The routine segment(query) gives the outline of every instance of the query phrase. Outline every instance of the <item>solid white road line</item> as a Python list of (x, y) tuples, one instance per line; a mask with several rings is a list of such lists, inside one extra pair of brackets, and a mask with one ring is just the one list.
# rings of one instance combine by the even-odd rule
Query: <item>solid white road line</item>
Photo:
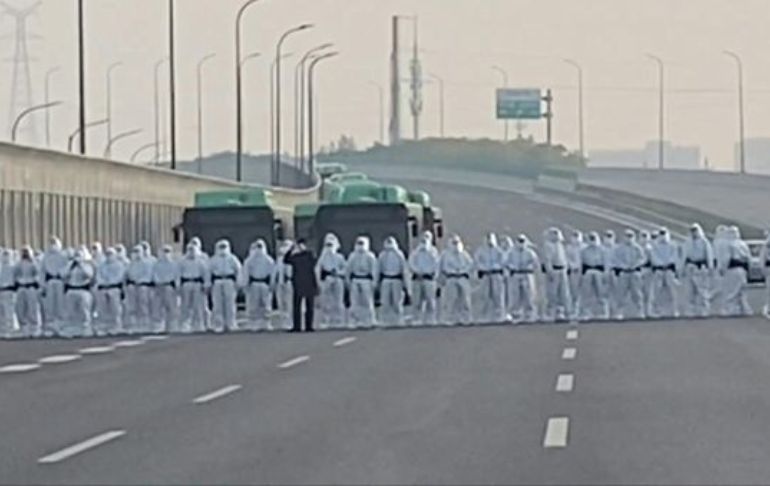
[(553, 417), (548, 419), (543, 445), (546, 448), (562, 448), (567, 446), (569, 429), (569, 418), (565, 417)]
[(575, 348), (565, 348), (563, 351), (562, 355), (562, 359), (565, 360), (571, 360), (575, 359), (577, 353), (577, 349)]
[(574, 385), (574, 374), (560, 374), (557, 379), (556, 390), (558, 392), (569, 392), (573, 391)]
[(207, 394), (198, 397), (193, 400), (193, 404), (204, 404), (223, 397), (233, 393), (241, 389), (243, 387), (240, 385), (230, 385)]
[(566, 337), (567, 340), (577, 340), (579, 336), (579, 332), (576, 330), (571, 330), (567, 332)]
[(68, 363), (79, 360), (83, 357), (77, 353), (72, 355), (55, 355), (42, 358), (38, 362), (41, 364), (61, 364)]
[(122, 341), (114, 342), (113, 346), (120, 348), (126, 348), (139, 346), (145, 343), (145, 341), (139, 340), (126, 340)]
[(38, 463), (43, 464), (51, 464), (60, 462), (69, 458), (117, 439), (127, 434), (125, 430), (114, 430), (109, 431), (76, 444), (38, 459)]
[(20, 373), (32, 371), (39, 369), (42, 366), (38, 363), (22, 363), (18, 364), (13, 364), (7, 365), (0, 367), (0, 373), (4, 374), (15, 373)]
[(349, 344), (352, 343), (358, 339), (355, 337), (350, 336), (350, 337), (343, 338), (333, 343), (334, 347), (341, 347)]
[(93, 355), (106, 354), (115, 351), (116, 348), (113, 346), (99, 346), (95, 347), (91, 347), (80, 349), (78, 352), (83, 355)]
[(287, 369), (308, 361), (311, 357), (304, 355), (306, 356), (301, 356), (290, 360), (285, 362), (278, 365), (278, 368), (283, 369)]

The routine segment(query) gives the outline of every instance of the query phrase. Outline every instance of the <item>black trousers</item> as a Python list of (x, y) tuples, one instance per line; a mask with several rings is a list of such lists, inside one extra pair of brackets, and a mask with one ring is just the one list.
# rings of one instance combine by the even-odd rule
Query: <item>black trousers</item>
[(293, 296), (293, 331), (298, 332), (302, 332), (302, 304), (304, 301), (305, 307), (305, 331), (309, 332), (313, 332), (314, 314), (314, 302), (315, 296), (311, 294), (310, 295), (306, 295), (295, 292)]

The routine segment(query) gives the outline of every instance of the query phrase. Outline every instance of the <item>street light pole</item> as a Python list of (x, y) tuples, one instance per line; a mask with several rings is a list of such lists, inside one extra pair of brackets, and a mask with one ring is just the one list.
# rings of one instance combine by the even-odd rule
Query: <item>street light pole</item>
[(243, 142), (242, 115), (243, 106), (242, 105), (242, 63), (241, 65), (242, 23), (243, 17), (248, 8), (260, 0), (247, 0), (240, 8), (237, 13), (235, 23), (235, 57), (236, 99), (236, 181), (242, 182), (242, 164)]
[(378, 90), (379, 102), (379, 136), (380, 144), (384, 145), (385, 141), (384, 116), (385, 105), (384, 107), (385, 100), (384, 89), (382, 85), (378, 83), (373, 81), (369, 81), (369, 84), (373, 86)]
[(297, 149), (295, 152), (295, 156), (298, 160), (300, 172), (304, 171), (305, 158), (305, 74), (307, 61), (320, 52), (333, 46), (333, 43), (326, 43), (308, 50), (303, 56), (297, 65), (295, 73), (295, 108), (298, 113), (295, 120), (295, 140), (297, 140)]
[[(50, 79), (52, 75), (61, 70), (60, 66), (56, 66), (51, 68), (47, 71), (45, 75), (44, 88), (44, 103), (48, 104), (51, 102), (50, 97)], [(46, 109), (45, 114), (45, 122), (46, 144), (47, 148), (51, 146), (51, 122), (50, 111)]]
[(169, 16), (169, 99), (170, 111), (169, 115), (170, 119), (171, 157), (171, 161), (170, 166), (171, 170), (176, 170), (177, 166), (176, 114), (176, 72), (175, 37), (175, 9), (174, 0), (169, 0), (168, 4)]
[(322, 61), (338, 55), (338, 52), (331, 52), (317, 57), (313, 59), (309, 67), (308, 78), (308, 117), (309, 123), (308, 140), (309, 150), (308, 173), (312, 175), (315, 168), (314, 141), (314, 129), (313, 125), (314, 113), (314, 73), (316, 65)]
[(664, 146), (665, 130), (665, 66), (663, 60), (658, 56), (651, 54), (647, 54), (647, 57), (657, 64), (659, 73), (659, 140), (658, 169), (663, 171), (665, 162), (665, 150)]
[(22, 111), (16, 118), (12, 126), (11, 132), (11, 136), (12, 142), (16, 143), (17, 137), (17, 133), (19, 125), (22, 119), (28, 115), (34, 112), (42, 110), (46, 110), (52, 107), (60, 105), (64, 102), (60, 101), (56, 101), (54, 102), (49, 102), (42, 104), (30, 107)]
[(155, 156), (155, 163), (159, 162), (161, 154), (160, 153), (161, 142), (160, 137), (160, 100), (159, 71), (165, 61), (166, 62), (167, 58), (163, 58), (156, 62), (154, 68), (154, 133), (156, 145)]
[(746, 174), (745, 134), (744, 101), (744, 86), (743, 63), (741, 57), (736, 53), (732, 51), (724, 51), (724, 54), (736, 61), (738, 77), (739, 133), (739, 152), (740, 174)]
[(73, 146), (75, 138), (79, 136), (81, 137), (81, 141), (85, 133), (89, 128), (93, 128), (99, 126), (104, 125), (109, 121), (106, 119), (103, 119), (92, 122), (85, 124), (85, 131), (79, 127), (69, 136), (68, 143), (68, 151), (71, 152), (73, 151)]
[(428, 74), (438, 83), (439, 89), (439, 106), (440, 128), (440, 137), (443, 138), (445, 137), (445, 95), (444, 80), (440, 77), (434, 74)]
[(275, 62), (275, 105), (276, 109), (275, 116), (275, 161), (272, 168), (271, 181), (271, 185), (280, 185), (281, 145), (281, 53), (282, 45), (287, 38), (293, 34), (313, 27), (313, 24), (302, 24), (283, 33), (278, 42), (276, 47)]
[(80, 138), (80, 151), (81, 155), (86, 155), (87, 148), (86, 137), (86, 97), (85, 74), (85, 37), (84, 4), (84, 0), (78, 0), (78, 62), (79, 84), (79, 128), (82, 135)]
[(203, 109), (203, 68), (206, 62), (216, 57), (216, 54), (212, 53), (201, 58), (197, 65), (197, 108), (198, 154), (198, 173), (202, 174), (203, 143), (203, 121), (204, 116)]
[(112, 147), (119, 141), (130, 137), (138, 134), (142, 132), (142, 129), (135, 129), (120, 133), (115, 136), (110, 138), (104, 152), (104, 157), (107, 158), (112, 151)]
[[(509, 78), (508, 74), (506, 70), (496, 65), (492, 66), (492, 68), (495, 71), (501, 74), (503, 82), (503, 87), (508, 89), (509, 85)], [(504, 140), (507, 142), (509, 139), (509, 120), (506, 119), (504, 122)]]
[(581, 158), (585, 159), (586, 155), (584, 141), (584, 99), (583, 70), (581, 65), (577, 62), (571, 59), (564, 59), (564, 62), (572, 66), (576, 69), (578, 76), (578, 114), (579, 136), (579, 149)]
[[(122, 62), (115, 62), (108, 67), (106, 75), (106, 117), (108, 121), (106, 126), (108, 145), (109, 149), (109, 142), (112, 138), (112, 77), (113, 71), (122, 65)], [(105, 153), (105, 158), (109, 158), (111, 154), (109, 151)]]

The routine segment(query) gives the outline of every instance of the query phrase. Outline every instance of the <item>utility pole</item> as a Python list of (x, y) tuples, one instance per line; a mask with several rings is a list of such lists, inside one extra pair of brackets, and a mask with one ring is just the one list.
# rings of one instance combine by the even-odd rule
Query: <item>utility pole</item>
[(85, 73), (85, 66), (84, 11), (84, 0), (78, 0), (78, 35), (79, 93), (79, 112), (80, 154), (85, 156), (87, 151), (86, 134), (86, 96)]
[(553, 100), (552, 91), (549, 87), (546, 92), (546, 96), (542, 99), (546, 102), (546, 113), (545, 115), (547, 127), (547, 144), (549, 147), (552, 146), (552, 131), (553, 109)]
[(398, 145), (401, 141), (400, 112), (400, 95), (401, 97), (399, 51), (400, 46), (399, 35), (399, 16), (396, 15), (392, 17), (392, 40), (391, 63), (391, 80), (390, 84), (391, 96), (391, 108), (389, 130), (390, 146)]
[(171, 151), (171, 162), (170, 166), (171, 170), (176, 170), (177, 166), (176, 124), (176, 89), (175, 72), (176, 68), (175, 59), (175, 15), (174, 0), (169, 0), (169, 86), (170, 92), (169, 96), (170, 110), (170, 129)]
[(414, 37), (413, 42), (413, 57), (411, 63), (411, 85), (412, 97), (410, 101), (410, 106), (413, 119), (413, 136), (414, 140), (419, 140), (420, 136), (420, 118), (423, 108), (422, 87), (423, 83), (422, 76), (422, 69), (419, 57), (418, 36), (418, 20), (415, 16), (413, 20), (414, 24), (414, 28), (413, 33)]

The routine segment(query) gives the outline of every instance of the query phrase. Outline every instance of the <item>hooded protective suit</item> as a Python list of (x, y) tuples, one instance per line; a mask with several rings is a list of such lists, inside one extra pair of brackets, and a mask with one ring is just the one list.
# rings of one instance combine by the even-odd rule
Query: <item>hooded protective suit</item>
[(441, 255), (439, 263), (440, 278), (443, 284), (443, 315), (442, 319), (447, 325), (471, 323), (471, 287), (470, 280), (474, 264), (470, 255), (465, 251), (463, 243), (459, 236), (455, 235), (450, 240), (449, 246)]
[(610, 315), (618, 314), (614, 308), (615, 300), (614, 296), (617, 295), (617, 291), (616, 286), (619, 274), (616, 263), (614, 260), (617, 244), (616, 233), (612, 230), (606, 230), (603, 236), (602, 244), (605, 250), (607, 266), (607, 271), (605, 274), (605, 281), (610, 309)]
[[(623, 241), (615, 247), (613, 257), (615, 276), (615, 285), (614, 306), (615, 318), (621, 320), (628, 314), (633, 318), (642, 319), (646, 318), (642, 287), (642, 269), (646, 259), (645, 251), (636, 241), (636, 235), (633, 230), (628, 229), (625, 233)], [(631, 311), (625, 312), (630, 305)]]
[(241, 264), (236, 256), (232, 254), (229, 240), (221, 240), (216, 243), (215, 255), (210, 258), (208, 263), (212, 281), (212, 306), (211, 329), (218, 334), (226, 331), (237, 331), (238, 327), (236, 319), (237, 280), (241, 272)]
[(131, 250), (130, 261), (126, 273), (125, 301), (123, 323), (124, 331), (129, 334), (141, 334), (151, 331), (151, 314), (150, 310), (153, 281), (153, 270), (154, 262), (144, 256), (144, 249), (138, 245)]
[(710, 303), (712, 291), (712, 278), (714, 263), (714, 255), (712, 247), (699, 224), (693, 224), (690, 230), (690, 235), (685, 241), (682, 247), (681, 264), (685, 296), (685, 316), (690, 317), (698, 316), (705, 317), (710, 314)]
[(40, 304), (39, 299), (41, 274), (39, 266), (34, 257), (33, 251), (29, 246), (25, 246), (20, 253), (20, 258), (15, 267), (15, 284), (17, 289), (16, 304), (16, 313), (21, 332), (24, 337), (37, 337), (41, 334), (40, 323)]
[(368, 328), (375, 325), (374, 294), (374, 287), (379, 278), (379, 271), (377, 258), (370, 249), (370, 242), (368, 237), (361, 236), (356, 239), (355, 247), (347, 259), (346, 274), (350, 296), (350, 309), (349, 316), (351, 326)]
[(114, 247), (116, 253), (117, 259), (123, 263), (127, 267), (130, 262), (125, 246), (122, 244), (116, 244)]
[(207, 263), (196, 245), (188, 244), (184, 255), (179, 264), (181, 292), (181, 310), (179, 332), (184, 333), (201, 333), (206, 331), (209, 318), (208, 300), (205, 291), (210, 288), (211, 284), (210, 274)]
[(581, 320), (590, 320), (595, 318), (608, 319), (610, 314), (609, 303), (609, 296), (606, 285), (606, 278), (608, 263), (606, 249), (602, 246), (598, 232), (591, 232), (588, 236), (588, 242), (581, 252), (582, 272), (580, 299)]
[(157, 308), (157, 318), (155, 332), (162, 333), (179, 331), (179, 290), (181, 285), (179, 264), (173, 253), (173, 248), (169, 245), (165, 245), (162, 249), (160, 255), (153, 266), (154, 301)]
[(3, 249), (0, 253), (0, 338), (8, 338), (16, 336), (20, 331), (16, 317), (15, 309), (16, 303), (15, 264), (12, 250), (8, 249)]
[(50, 337), (56, 334), (58, 326), (64, 316), (64, 284), (62, 275), (68, 265), (68, 260), (65, 254), (60, 240), (56, 237), (52, 237), (40, 263), (42, 272), (42, 287), (45, 295), (42, 300), (43, 328), (43, 336)]
[(409, 265), (412, 275), (413, 282), (412, 286), (413, 324), (420, 324), (435, 325), (437, 317), (437, 282), (439, 274), (439, 254), (434, 245), (431, 233), (425, 233), (422, 237), (416, 249), (412, 251), (409, 260)]
[(650, 299), (653, 273), (651, 266), (651, 257), (653, 236), (647, 231), (640, 231), (639, 236), (639, 244), (644, 252), (645, 260), (642, 266), (641, 276), (643, 300), (643, 307), (646, 314), (649, 314)]
[(519, 235), (512, 250), (508, 254), (506, 265), (508, 273), (508, 309), (515, 323), (537, 321), (536, 290), (536, 273), (540, 265), (538, 256), (532, 248), (526, 235)]
[(559, 229), (554, 227), (546, 231), (543, 256), (543, 264), (545, 271), (546, 306), (544, 319), (548, 322), (567, 319), (572, 317), (572, 306), (567, 269), (568, 264), (563, 235)]
[(479, 297), (480, 301), (479, 320), (486, 323), (499, 323), (505, 321), (506, 317), (505, 286), (504, 263), (505, 265), (504, 254), (497, 242), (497, 236), (493, 233), (489, 233), (484, 244), (478, 248), (475, 254), (475, 265), (480, 282)]
[(724, 307), (723, 282), (727, 268), (729, 264), (730, 255), (729, 242), (727, 237), (728, 227), (724, 225), (718, 225), (715, 230), (712, 246), (714, 254), (714, 272), (712, 286), (712, 308), (722, 310)]
[(383, 248), (378, 258), (380, 297), (381, 304), (380, 311), (380, 323), (400, 326), (404, 324), (404, 298), (409, 292), (408, 286), (409, 282), (409, 270), (405, 255), (400, 249), (397, 240), (391, 236), (384, 240)]
[(582, 275), (582, 265), (581, 254), (585, 245), (582, 232), (576, 230), (571, 234), (565, 249), (568, 263), (568, 272), (570, 293), (572, 300), (573, 314), (578, 315), (579, 313), (578, 305), (580, 293), (580, 283)]
[(274, 292), (277, 306), (276, 310), (278, 315), (277, 324), (280, 328), (289, 329), (292, 327), (293, 294), (293, 270), (292, 266), (286, 263), (286, 258), (289, 254), (293, 246), (293, 242), (289, 240), (285, 240), (278, 248), (276, 261), (272, 278), (272, 285)]
[(765, 317), (770, 318), (770, 231), (767, 231), (764, 245), (760, 254), (761, 263), (764, 267), (765, 283), (765, 302), (763, 308), (763, 313)]
[(327, 234), (324, 240), (324, 245), (316, 266), (316, 275), (319, 282), (320, 324), (321, 328), (341, 327), (345, 319), (345, 308), (344, 301), (346, 260), (339, 252), (339, 242), (336, 236), (332, 234)]
[(104, 260), (97, 268), (96, 277), (96, 318), (93, 325), (96, 336), (117, 335), (122, 333), (122, 295), (126, 272), (126, 266), (120, 258), (114, 248), (107, 248)]
[(245, 290), (245, 294), (248, 328), (257, 331), (272, 331), (269, 314), (272, 301), (272, 280), (275, 269), (275, 261), (268, 253), (266, 241), (260, 239), (253, 243), (250, 254), (244, 263), (241, 275), (241, 285)]
[(92, 243), (90, 251), (90, 258), (94, 263), (97, 267), (104, 262), (105, 257), (102, 244), (102, 243), (97, 241)]
[(723, 297), (722, 306), (722, 314), (726, 316), (748, 316), (753, 312), (748, 302), (746, 291), (748, 279), (748, 272), (751, 256), (750, 250), (745, 242), (741, 239), (740, 230), (734, 226), (730, 226), (726, 232), (727, 248), (729, 257), (721, 284), (721, 292)]
[(86, 259), (87, 253), (82, 248), (76, 251), (73, 261), (69, 263), (65, 276), (65, 299), (67, 310), (67, 314), (60, 329), (60, 334), (66, 338), (93, 336), (92, 321), (93, 297), (91, 292), (95, 277), (94, 264)]
[(651, 252), (651, 262), (653, 273), (653, 280), (650, 301), (650, 317), (657, 318), (678, 317), (678, 302), (676, 288), (678, 284), (677, 277), (677, 266), (679, 262), (678, 248), (671, 240), (671, 236), (666, 228), (660, 230)]

